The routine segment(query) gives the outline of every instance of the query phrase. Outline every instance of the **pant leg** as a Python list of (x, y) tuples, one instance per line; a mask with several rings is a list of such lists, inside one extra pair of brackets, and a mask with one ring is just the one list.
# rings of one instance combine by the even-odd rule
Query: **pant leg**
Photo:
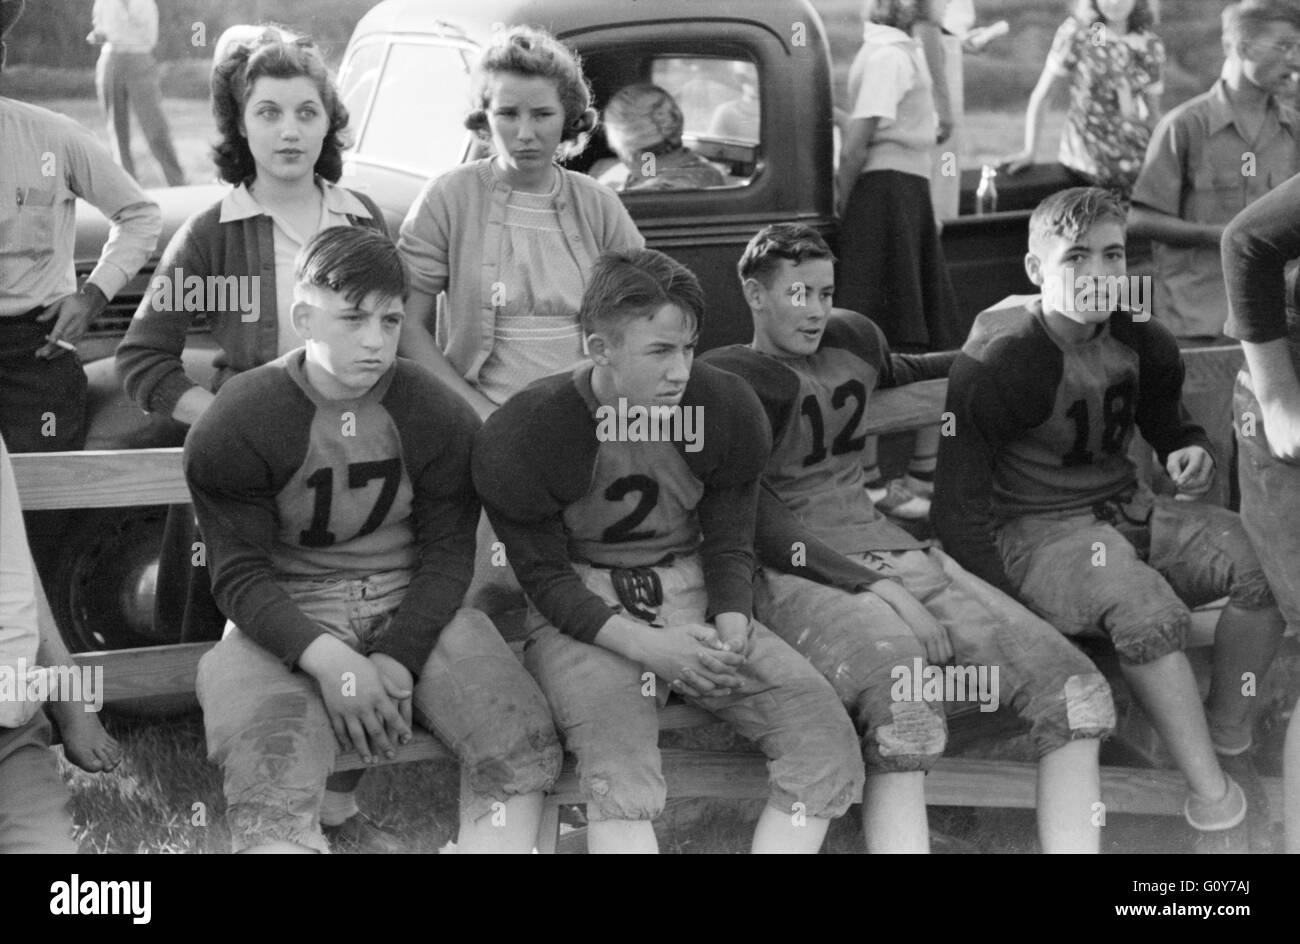
[(491, 811), (493, 802), (550, 789), (559, 773), (563, 755), (545, 696), (485, 615), (473, 609), (461, 609), (443, 630), (417, 681), (414, 697), (415, 718), (452, 748), (462, 763), (467, 794), (461, 797), (462, 812), (475, 820)]
[(59, 772), (57, 760), (50, 748), (51, 727), (43, 711), (38, 711), (29, 721), (16, 729), (0, 728), (0, 853), (25, 853), (70, 854), (79, 851), (72, 838), (73, 822), (68, 810), (69, 793)]
[(124, 170), (134, 178), (135, 170), (131, 151), (129, 106), (125, 79), (123, 75), (120, 57), (105, 47), (101, 52), (96, 68), (96, 84), (98, 97), (106, 119), (110, 150), (114, 158)]
[(608, 650), (573, 639), (538, 617), (531, 622), (535, 627), (525, 647), (525, 663), (546, 697), (565, 747), (576, 756), (579, 781), (591, 820), (652, 820), (662, 812), (667, 796), (658, 741), (658, 703), (652, 691), (647, 695), (641, 667)]
[(127, 95), (131, 107), (134, 111), (153, 155), (160, 165), (169, 186), (180, 186), (186, 182), (175, 151), (168, 123), (161, 105), (161, 95), (157, 65), (151, 53), (135, 53), (129, 55), (129, 62), (125, 63)]
[(196, 690), (203, 712), (209, 759), (223, 769), (228, 824), (235, 852), (269, 842), (290, 841), (324, 853), (330, 851), (320, 828), (319, 812), (327, 778), (335, 765), (338, 747), (324, 704), (312, 679), (300, 671), (290, 671), (282, 662), (231, 624), (224, 639), (200, 660)]
[(894, 697), (895, 672), (900, 666), (909, 675), (925, 658), (925, 651), (910, 629), (887, 603), (871, 593), (853, 594), (764, 567), (756, 584), (754, 602), (755, 616), (815, 667), (829, 682), (860, 732), (863, 757), (871, 774), (930, 769), (943, 752), (946, 741), (946, 724), (942, 705)]

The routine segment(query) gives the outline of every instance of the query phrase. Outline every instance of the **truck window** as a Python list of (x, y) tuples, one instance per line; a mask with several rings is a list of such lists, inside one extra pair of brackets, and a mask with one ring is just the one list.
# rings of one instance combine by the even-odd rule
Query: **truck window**
[(355, 141), (364, 121), (364, 111), (377, 81), (383, 57), (384, 46), (381, 41), (373, 41), (357, 46), (343, 66), (339, 76), (340, 95), (350, 117), (350, 131)]
[(465, 150), (466, 131), (462, 123), (469, 110), (469, 63), (466, 49), (448, 43), (394, 42), (384, 65), (372, 113), (366, 118), (357, 147), (358, 153), (371, 161), (411, 170), (425, 176), (432, 176), (457, 164)]
[(659, 57), (652, 62), (651, 81), (674, 96), (684, 117), (683, 142), (691, 149), (719, 167), (727, 176), (727, 186), (746, 185), (754, 175), (761, 144), (760, 102), (757, 66), (753, 62), (739, 59), (693, 57)]

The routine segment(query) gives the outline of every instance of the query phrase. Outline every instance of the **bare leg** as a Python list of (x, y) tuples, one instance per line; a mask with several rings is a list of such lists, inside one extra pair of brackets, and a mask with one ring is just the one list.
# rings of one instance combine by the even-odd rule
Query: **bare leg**
[(867, 852), (875, 854), (928, 854), (930, 850), (928, 824), (924, 787), (924, 772), (868, 774), (864, 791), (862, 814), (864, 837)]
[(1246, 610), (1230, 605), (1222, 611), (1216, 627), (1212, 684), (1206, 706), (1206, 713), (1216, 746), (1230, 750), (1248, 747), (1251, 742), (1256, 697), (1243, 693), (1248, 673), (1253, 679), (1252, 693), (1257, 690), (1276, 653), (1286, 622), (1276, 606), (1260, 610)]
[(1289, 724), (1284, 747), (1284, 811), (1286, 835), (1286, 852), (1293, 854), (1300, 853), (1300, 710), (1293, 713)]
[(588, 828), (588, 849), (591, 854), (657, 854), (659, 850), (651, 821), (639, 821), (623, 820), (590, 821)]
[(1037, 794), (1037, 814), (1040, 842), (1044, 853), (1098, 853), (1100, 849), (1100, 811), (1099, 740), (1094, 738), (1075, 739), (1039, 759)]
[(1175, 763), (1187, 779), (1193, 793), (1211, 802), (1225, 795), (1228, 787), (1213, 749), (1191, 666), (1183, 652), (1172, 652), (1150, 663), (1139, 665), (1122, 663), (1123, 674), (1173, 756)]
[(545, 794), (536, 792), (528, 794), (512, 796), (491, 812), (474, 820), (462, 816), (456, 850), (461, 854), (490, 854), (529, 853), (535, 848)]
[(755, 828), (751, 849), (752, 854), (814, 854), (819, 851), (829, 826), (829, 819), (797, 816), (769, 805), (765, 807)]

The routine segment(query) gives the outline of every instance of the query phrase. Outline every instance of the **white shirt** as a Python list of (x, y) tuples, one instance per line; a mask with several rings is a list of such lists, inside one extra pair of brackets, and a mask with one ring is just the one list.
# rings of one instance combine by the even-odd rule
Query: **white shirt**
[(159, 15), (155, 0), (95, 0), (92, 16), (94, 30), (105, 37), (105, 48), (114, 51), (143, 53), (151, 51), (157, 43), (159, 31)]
[[(39, 638), (35, 590), (35, 569), (28, 544), (15, 481), (7, 448), (0, 437), (0, 667), (7, 667), (9, 671), (35, 667)], [(40, 706), (38, 701), (23, 699), (0, 699), (0, 728), (15, 728), (27, 723)]]

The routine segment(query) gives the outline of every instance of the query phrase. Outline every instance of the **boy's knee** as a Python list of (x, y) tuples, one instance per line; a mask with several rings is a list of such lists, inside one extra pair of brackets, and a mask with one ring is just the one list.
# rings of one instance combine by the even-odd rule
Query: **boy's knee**
[(1248, 611), (1261, 610), (1276, 607), (1278, 603), (1261, 565), (1252, 553), (1247, 560), (1237, 559), (1241, 562), (1234, 574), (1229, 593), (1229, 603), (1239, 609)]
[(793, 728), (794, 737), (778, 747), (770, 765), (772, 806), (781, 809), (797, 809), (810, 817), (835, 818), (843, 815), (851, 804), (860, 800), (865, 780), (863, 750), (851, 719), (827, 688), (825, 702), (815, 716)]
[(231, 836), (232, 852), (239, 853), (250, 849), (284, 843), (300, 846), (322, 853), (329, 853), (329, 845), (319, 827), (317, 818), (320, 796), (319, 792), (274, 790), (263, 792), (251, 791), (236, 797), (228, 796), (226, 819)]
[(608, 758), (585, 769), (581, 778), (581, 789), (587, 800), (589, 818), (595, 820), (623, 820), (636, 821), (653, 820), (661, 814), (666, 803), (667, 789), (659, 764), (647, 764), (634, 758)]
[(942, 755), (946, 745), (947, 728), (944, 713), (938, 705), (922, 701), (890, 701), (886, 716), (870, 718), (870, 725), (862, 737), (863, 758), (870, 773), (895, 773), (930, 770)]
[(1111, 640), (1122, 662), (1132, 665), (1144, 665), (1155, 661), (1171, 653), (1185, 650), (1190, 623), (1190, 613), (1185, 606), (1179, 605), (1141, 619), (1137, 619), (1110, 628)]
[(1035, 711), (1030, 719), (1037, 755), (1041, 757), (1071, 741), (1086, 738), (1104, 738), (1113, 732), (1116, 722), (1114, 703), (1109, 683), (1099, 671), (1091, 670), (1066, 677), (1059, 692), (1044, 700), (1045, 708), (1041, 711)]

